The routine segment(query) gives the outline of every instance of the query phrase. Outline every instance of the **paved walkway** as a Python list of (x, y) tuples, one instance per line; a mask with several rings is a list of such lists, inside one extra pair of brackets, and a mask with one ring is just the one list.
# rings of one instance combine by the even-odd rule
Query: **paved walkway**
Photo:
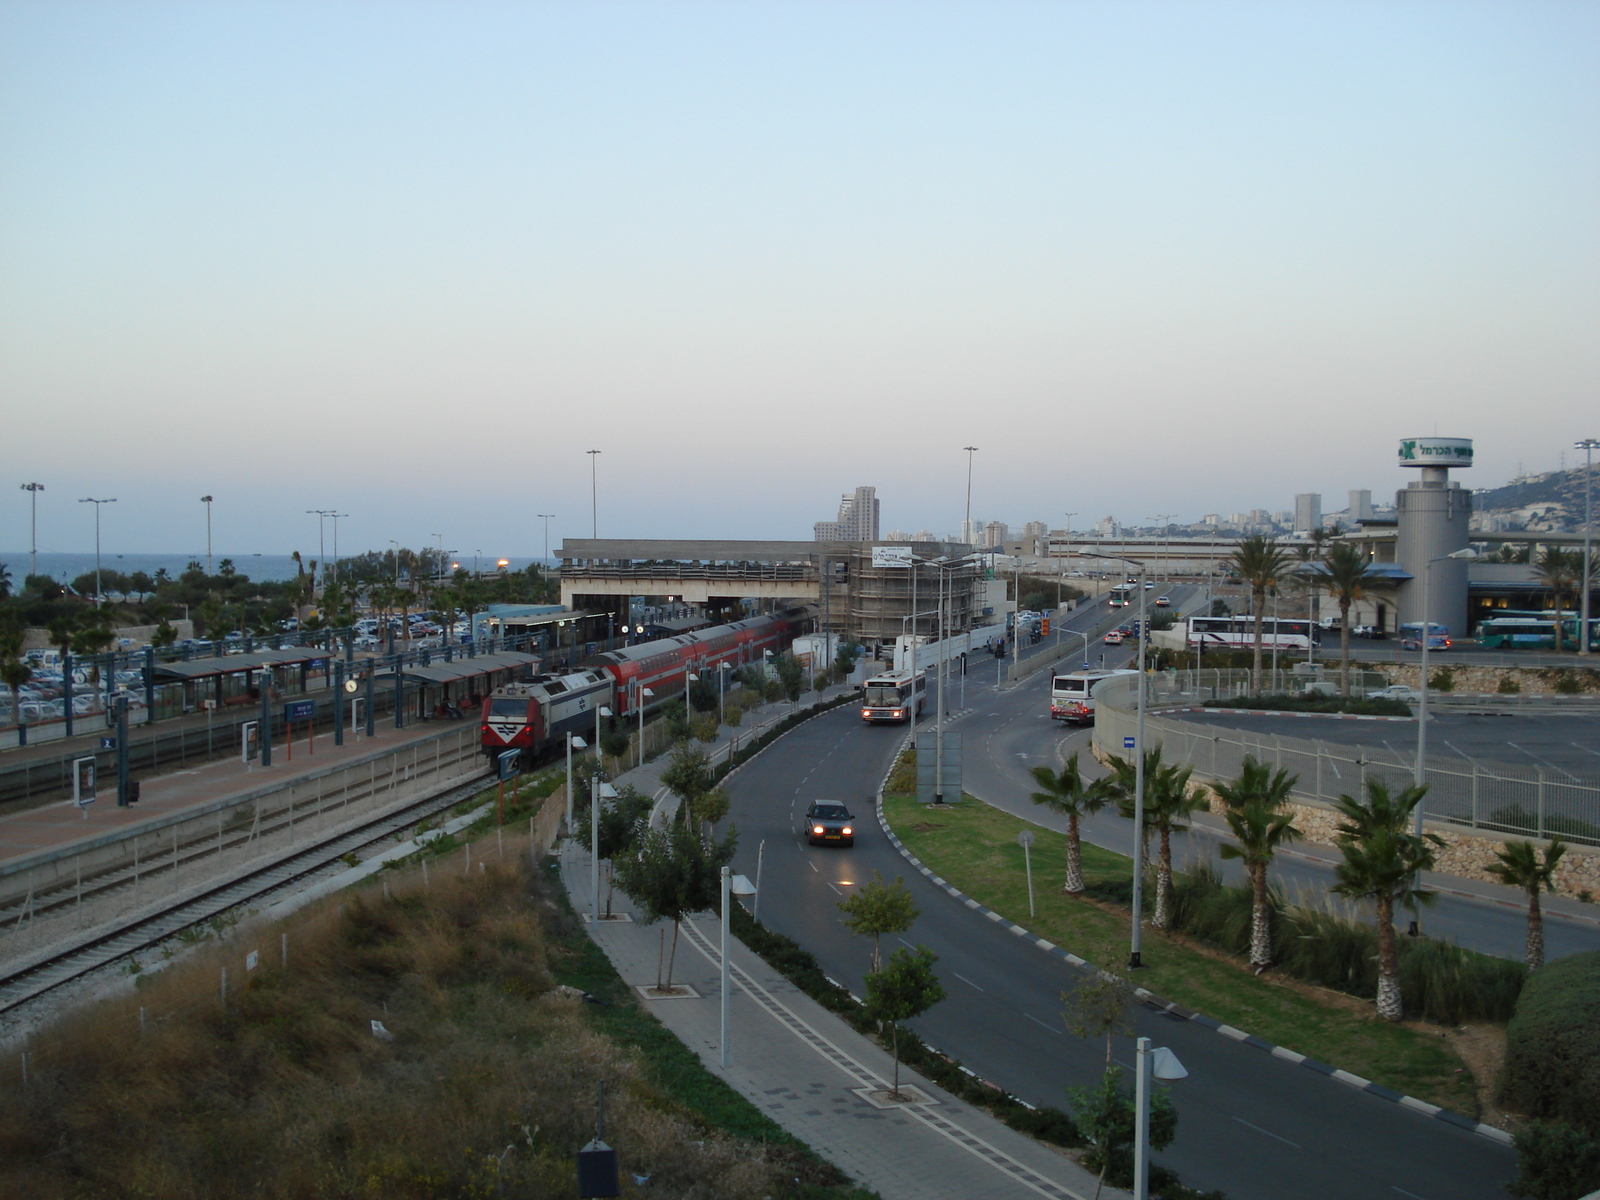
[(0, 864), (17, 857), (138, 825), (150, 819), (271, 786), (286, 786), (290, 781), (338, 767), (376, 753), (408, 748), (446, 731), (475, 729), (473, 721), (416, 721), (397, 731), (391, 719), (378, 722), (371, 738), (345, 730), (344, 745), (336, 748), (332, 731), (317, 736), (311, 745), (303, 735), (291, 747), (278, 737), (272, 747), (273, 766), (247, 765), (235, 756), (141, 781), (140, 803), (126, 808), (117, 808), (115, 774), (101, 771), (96, 802), (81, 812), (70, 800), (0, 816)]
[[(887, 1200), (1034, 1200), (1086, 1200), (1094, 1194), (1096, 1180), (1062, 1153), (1013, 1130), (904, 1068), (900, 1084), (927, 1099), (924, 1103), (891, 1105), (876, 1096), (890, 1089), (893, 1070), (891, 1056), (810, 999), (736, 940), (730, 938), (729, 1067), (720, 1067), (720, 928), (715, 916), (685, 920), (677, 955), (673, 984), (688, 984), (695, 996), (645, 1001), (654, 1013), (711, 1070), (781, 1126)], [(661, 931), (631, 919), (602, 922), (595, 937), (627, 983), (641, 989), (656, 984)], [(564, 882), (580, 912), (591, 904), (589, 854), (569, 845), (561, 860)], [(619, 894), (613, 910), (638, 915)], [(1129, 1193), (1106, 1187), (1101, 1196), (1113, 1200)]]

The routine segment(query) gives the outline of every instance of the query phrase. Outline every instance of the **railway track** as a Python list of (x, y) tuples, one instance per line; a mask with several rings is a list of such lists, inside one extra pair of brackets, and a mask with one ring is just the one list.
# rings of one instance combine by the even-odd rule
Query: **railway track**
[[(482, 789), (488, 776), (475, 776), (410, 803), (261, 862), (257, 867), (153, 911), (108, 925), (90, 937), (43, 958), (16, 965), (0, 966), (0, 1018), (12, 1015), (50, 993), (241, 906), (262, 901), (337, 863), (343, 856), (384, 840), (462, 802)], [(106, 889), (133, 888), (130, 882), (109, 881)]]

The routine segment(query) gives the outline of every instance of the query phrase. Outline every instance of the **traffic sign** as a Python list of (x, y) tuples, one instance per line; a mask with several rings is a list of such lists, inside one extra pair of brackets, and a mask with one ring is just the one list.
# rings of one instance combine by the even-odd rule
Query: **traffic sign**
[(502, 780), (509, 779), (521, 773), (521, 751), (513, 749), (501, 752), (497, 757), (498, 769), (498, 778)]
[(306, 722), (315, 719), (316, 701), (312, 699), (305, 699), (290, 702), (285, 705), (285, 718), (287, 722)]
[(1124, 749), (1133, 750), (1136, 746), (1136, 740), (1134, 736), (1124, 736), (1122, 740)]

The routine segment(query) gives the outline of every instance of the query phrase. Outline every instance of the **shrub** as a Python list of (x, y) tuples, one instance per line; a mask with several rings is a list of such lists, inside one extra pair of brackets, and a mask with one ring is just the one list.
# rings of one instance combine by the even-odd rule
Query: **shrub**
[(1320, 713), (1346, 713), (1364, 715), (1388, 715), (1409, 717), (1412, 713), (1405, 702), (1392, 699), (1370, 699), (1351, 697), (1313, 695), (1268, 694), (1260, 696), (1218, 700), (1211, 703), (1210, 707), (1256, 710), (1275, 710)]
[(1558, 813), (1545, 813), (1541, 824), (1539, 814), (1516, 804), (1491, 811), (1484, 828), (1541, 840), (1555, 833), (1567, 840), (1589, 844), (1600, 844), (1600, 825)]
[(1510, 1194), (1530, 1200), (1572, 1200), (1600, 1188), (1600, 1144), (1581, 1131), (1565, 1125), (1550, 1125), (1534, 1122), (1516, 1134), (1515, 1145), (1518, 1158), (1518, 1176), (1505, 1188)]
[(1509, 674), (1503, 674), (1500, 679), (1497, 686), (1498, 693), (1509, 695), (1522, 693), (1521, 683), (1513, 676)]
[(1506, 1060), (1500, 1087), (1501, 1101), (1536, 1119), (1563, 1122), (1600, 1137), (1600, 950), (1556, 960), (1531, 975), (1507, 1030)]
[(1447, 666), (1437, 670), (1429, 679), (1428, 686), (1433, 690), (1443, 692), (1451, 692), (1454, 688), (1453, 670)]
[(1565, 695), (1579, 694), (1584, 690), (1583, 683), (1576, 673), (1571, 671), (1563, 671), (1554, 682), (1554, 688), (1557, 693)]

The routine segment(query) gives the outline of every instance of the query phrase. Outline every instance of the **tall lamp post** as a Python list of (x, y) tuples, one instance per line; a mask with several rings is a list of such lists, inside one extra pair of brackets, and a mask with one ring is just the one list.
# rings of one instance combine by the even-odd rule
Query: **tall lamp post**
[(971, 516), (970, 518), (973, 465), (973, 455), (979, 449), (974, 446), (967, 446), (963, 449), (969, 454), (965, 518), (962, 530), (962, 540), (971, 544)]
[(333, 534), (334, 554), (333, 559), (334, 581), (337, 582), (337, 573), (339, 561), (338, 536), (338, 522), (341, 517), (347, 517), (351, 515), (334, 511), (328, 514), (333, 522)]
[(44, 490), (44, 485), (34, 482), (19, 485), (21, 489), (31, 493), (31, 532), (30, 575), (37, 575), (37, 493)]
[(1148, 1200), (1149, 1157), (1150, 1085), (1151, 1076), (1159, 1080), (1174, 1081), (1186, 1078), (1188, 1073), (1174, 1053), (1165, 1047), (1151, 1048), (1150, 1038), (1140, 1037), (1136, 1043), (1136, 1114), (1134, 1183), (1133, 1194), (1136, 1200)]
[(601, 777), (603, 755), (600, 746), (600, 721), (602, 717), (610, 717), (612, 713), (608, 706), (600, 705), (595, 710), (595, 755), (593, 781), (591, 792), (591, 881), (593, 905), (593, 919), (597, 930), (599, 922), (599, 834), (598, 830), (599, 812), (599, 802), (603, 795), (607, 798), (613, 798), (617, 794), (611, 785), (603, 783)]
[(1592, 550), (1593, 519), (1592, 514), (1592, 452), (1600, 447), (1600, 439), (1586, 438), (1575, 443), (1575, 448), (1585, 451), (1585, 496), (1584, 545), (1582, 567), (1579, 642), (1578, 653), (1584, 657), (1590, 654), (1591, 591), (1594, 581)]
[(556, 514), (542, 514), (536, 514), (544, 523), (544, 554), (542, 562), (547, 565), (549, 561), (549, 522)]
[(1145, 778), (1144, 763), (1147, 698), (1145, 652), (1148, 634), (1145, 581), (1147, 570), (1145, 563), (1122, 556), (1113, 556), (1084, 551), (1084, 555), (1132, 564), (1138, 569), (1140, 603), (1137, 693), (1137, 714), (1134, 753), (1135, 757), (1134, 862), (1132, 885), (1132, 928), (1128, 967), (1142, 968), (1142, 898), (1144, 855), (1144, 838), (1143, 833)]
[[(1425, 784), (1426, 769), (1425, 764), (1429, 685), (1428, 673), (1429, 645), (1431, 638), (1431, 570), (1434, 563), (1451, 560), (1469, 560), (1477, 557), (1477, 552), (1468, 547), (1428, 561), (1424, 568), (1420, 673), (1420, 695), (1416, 752), (1414, 766), (1414, 784), (1419, 787)], [(1420, 837), (1423, 827), (1423, 805), (1419, 802), (1415, 809), (1414, 832)]]
[(593, 539), (598, 539), (597, 526), (597, 458), (601, 451), (597, 449), (592, 449), (585, 452), (590, 456), (591, 466), (592, 535)]
[(213, 496), (209, 494), (201, 497), (201, 501), (206, 507), (207, 553), (207, 575), (211, 577), (213, 573), (212, 530), (212, 510)]
[(720, 893), (721, 936), (720, 957), (721, 972), (720, 987), (720, 1061), (723, 1068), (729, 1066), (729, 1000), (730, 972), (728, 952), (730, 925), (730, 904), (733, 896), (751, 896), (756, 894), (756, 889), (745, 876), (733, 874), (729, 865), (723, 865), (720, 870)]
[(318, 563), (324, 579), (326, 579), (327, 567), (325, 549), (325, 524), (326, 518), (332, 515), (335, 510), (305, 510), (308, 515), (319, 515), (319, 554)]
[(101, 505), (117, 502), (115, 498), (98, 499), (92, 498), (82, 498), (79, 502), (95, 504), (96, 569), (96, 601), (97, 605), (103, 602), (103, 583), (101, 569), (101, 542), (100, 519)]

